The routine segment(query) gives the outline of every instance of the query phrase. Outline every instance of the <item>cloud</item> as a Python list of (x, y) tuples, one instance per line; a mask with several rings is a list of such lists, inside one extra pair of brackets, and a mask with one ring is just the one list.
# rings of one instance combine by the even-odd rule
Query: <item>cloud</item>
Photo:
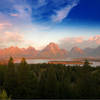
[(56, 10), (54, 15), (51, 16), (51, 20), (54, 22), (60, 22), (67, 17), (68, 17), (69, 12), (73, 9), (72, 8), (78, 5), (78, 0), (77, 2), (74, 0), (75, 1), (70, 3), (72, 4), (68, 4), (66, 7), (59, 9), (61, 10)]
[(38, 3), (37, 8), (39, 8), (47, 4), (46, 0), (38, 0)]
[[(18, 46), (19, 44), (19, 47), (21, 43), (24, 43), (24, 39), (23, 35), (16, 32), (7, 32), (9, 31), (2, 33), (4, 34), (0, 34), (0, 48), (3, 47), (14, 46)], [(2, 35), (2, 38), (1, 36)]]
[[(7, 18), (8, 16), (10, 20), (14, 20), (16, 23), (15, 19), (17, 20), (17, 24), (19, 21), (19, 23), (23, 22), (26, 23), (30, 23), (28, 22), (32, 23), (32, 21), (36, 21), (35, 22), (39, 20), (43, 20), (42, 22), (52, 21), (55, 22), (60, 22), (65, 18), (67, 17), (69, 13), (72, 9), (74, 7), (77, 5), (79, 0), (28, 0), (30, 1), (26, 0), (2, 0), (4, 1), (0, 2), (1, 8), (2, 6), (3, 11), (0, 11), (0, 12), (4, 12), (2, 13), (7, 15)], [(5, 7), (5, 3), (7, 4)]]
[(10, 15), (16, 17), (18, 17), (18, 14), (11, 13)]
[(13, 25), (10, 23), (5, 22), (7, 23), (0, 23), (0, 30), (11, 27)]
[(91, 41), (95, 41), (95, 43), (100, 44), (100, 35), (96, 35), (96, 36), (93, 37), (92, 35), (89, 39), (90, 43)]
[(12, 33), (14, 32), (5, 32), (5, 34), (4, 38), (6, 42), (10, 42), (17, 43), (23, 42), (23, 35), (20, 34), (16, 32)]
[(38, 0), (38, 3), (42, 5), (46, 4), (46, 0)]
[(87, 39), (84, 37), (68, 37), (64, 38), (59, 41), (59, 46), (62, 48), (69, 50), (73, 47), (77, 46), (81, 48), (86, 48), (90, 47), (91, 48), (95, 48), (100, 45), (100, 35), (95, 35), (97, 36), (92, 36)]
[(26, 5), (14, 5), (13, 7), (14, 13), (13, 10), (10, 14), (11, 17), (16, 17), (12, 19), (14, 20), (12, 21), (16, 22), (17, 19), (17, 24), (19, 21), (19, 24), (24, 23), (29, 23), (27, 24), (32, 23), (32, 16), (31, 18), (32, 8), (31, 10), (30, 6)]
[[(4, 1), (0, 2), (0, 9), (1, 7), (0, 12), (0, 21), (4, 22), (5, 20), (5, 22), (8, 21), (11, 23), (12, 23), (17, 26), (18, 25), (27, 24), (32, 23), (32, 11), (31, 7), (27, 2), (27, 0), (2, 0)], [(5, 5), (6, 3), (6, 7)]]

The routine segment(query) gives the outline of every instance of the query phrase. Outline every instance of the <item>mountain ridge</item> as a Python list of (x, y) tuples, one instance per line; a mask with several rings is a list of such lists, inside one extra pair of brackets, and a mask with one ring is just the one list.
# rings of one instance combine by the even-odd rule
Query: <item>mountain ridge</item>
[(40, 51), (35, 49), (36, 48), (29, 46), (31, 47), (25, 48), (20, 48), (12, 46), (8, 48), (0, 49), (0, 58), (9, 58), (11, 56), (15, 58), (23, 58), (21, 57), (30, 58), (49, 58), (47, 59), (52, 58), (59, 58), (57, 59), (62, 58), (73, 57), (71, 58), (77, 57), (75, 58), (80, 57), (80, 58), (83, 57), (100, 57), (100, 46), (99, 46), (96, 48), (88, 48), (82, 49), (78, 47), (74, 47), (69, 51), (68, 51), (64, 49), (59, 48), (58, 44), (52, 42), (50, 43), (45, 47), (41, 50)]

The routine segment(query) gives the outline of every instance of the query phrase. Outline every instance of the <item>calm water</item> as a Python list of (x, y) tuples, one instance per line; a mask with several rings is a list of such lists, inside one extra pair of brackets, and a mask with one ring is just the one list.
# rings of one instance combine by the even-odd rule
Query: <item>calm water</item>
[(94, 63), (90, 66), (100, 66), (100, 62), (94, 62), (95, 61), (91, 62)]
[[(43, 59), (26, 59), (27, 63), (30, 64), (37, 64), (48, 63), (48, 61), (53, 61), (53, 60)], [(100, 66), (100, 62), (94, 62), (95, 61), (91, 62), (94, 63), (90, 66)], [(59, 60), (54, 60), (55, 61), (71, 61), (71, 59), (57, 59)], [(18, 61), (15, 61), (15, 63), (20, 63), (20, 60), (16, 60)]]
[[(27, 63), (30, 64), (36, 64), (41, 63), (39, 64), (45, 63), (49, 63), (47, 62), (51, 60), (43, 59), (26, 59)], [(15, 61), (15, 63), (20, 63), (20, 60), (16, 60), (18, 61)]]

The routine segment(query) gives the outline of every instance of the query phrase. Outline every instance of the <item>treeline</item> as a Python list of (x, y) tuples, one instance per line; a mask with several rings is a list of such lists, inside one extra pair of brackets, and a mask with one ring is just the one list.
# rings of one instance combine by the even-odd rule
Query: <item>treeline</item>
[(16, 99), (22, 99), (45, 98), (62, 99), (64, 98), (71, 99), (75, 98), (80, 99), (88, 98), (86, 99), (95, 99), (100, 98), (100, 67), (96, 67), (96, 68), (90, 66), (87, 60), (84, 65), (80, 67), (81, 66), (70, 66), (49, 64), (27, 64), (27, 63), (24, 58), (22, 59), (20, 64), (14, 64), (13, 62), (13, 58), (10, 58), (8, 65), (0, 65), (0, 91), (6, 91), (7, 94), (6, 95), (7, 98)]

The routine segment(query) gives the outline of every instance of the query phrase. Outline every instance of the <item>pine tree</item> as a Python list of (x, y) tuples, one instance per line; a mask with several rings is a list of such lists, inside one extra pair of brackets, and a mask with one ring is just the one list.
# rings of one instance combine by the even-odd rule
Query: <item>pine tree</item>
[(7, 73), (6, 71), (3, 87), (4, 86), (7, 91), (8, 94), (15, 95), (16, 93), (15, 89), (17, 84), (16, 79), (17, 78), (16, 75), (15, 69), (15, 65), (13, 61), (13, 58), (11, 56), (8, 63)]
[(26, 58), (22, 58), (21, 63), (22, 66), (26, 66), (27, 64), (26, 60), (24, 59)]
[(14, 66), (13, 58), (11, 56), (8, 63), (8, 67), (13, 66)]
[(1, 90), (0, 96), (0, 100), (11, 100), (7, 95), (6, 91), (4, 89), (2, 92)]
[(87, 60), (86, 59), (83, 66), (86, 67), (90, 67), (89, 61)]

